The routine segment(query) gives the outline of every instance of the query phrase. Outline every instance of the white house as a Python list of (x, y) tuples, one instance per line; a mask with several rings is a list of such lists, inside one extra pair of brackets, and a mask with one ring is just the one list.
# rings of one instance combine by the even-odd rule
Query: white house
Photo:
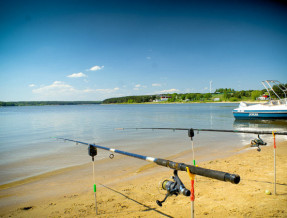
[(269, 95), (268, 97), (268, 95), (264, 95), (257, 98), (259, 100), (268, 100)]
[(166, 100), (171, 99), (171, 96), (161, 96), (160, 99), (162, 101), (168, 101)]

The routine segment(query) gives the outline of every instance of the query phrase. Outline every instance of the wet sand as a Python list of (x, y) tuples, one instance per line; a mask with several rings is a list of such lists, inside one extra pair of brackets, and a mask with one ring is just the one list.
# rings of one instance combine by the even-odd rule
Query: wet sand
[[(277, 175), (276, 196), (274, 190), (273, 146), (263, 147), (261, 152), (257, 152), (256, 149), (243, 150), (238, 154), (225, 158), (198, 163), (201, 167), (239, 174), (242, 182), (236, 185), (199, 176), (196, 176), (195, 189), (195, 217), (209, 216), (214, 217), (244, 217), (248, 216), (257, 217), (287, 217), (287, 141), (277, 143)], [(164, 195), (158, 188), (160, 182), (172, 176), (172, 170), (139, 160), (117, 155), (113, 160), (107, 159), (96, 162), (95, 169), (95, 177), (97, 189), (98, 217), (190, 217), (190, 198), (181, 195), (169, 197), (161, 208), (156, 204), (156, 200), (162, 200)], [(96, 217), (94, 206), (92, 163), (60, 170), (24, 180), (0, 186), (0, 217)], [(191, 152), (185, 152), (169, 158), (175, 161), (191, 163)], [(186, 187), (190, 188), (189, 176), (184, 172), (178, 172)], [(265, 194), (265, 190), (271, 190), (271, 195)]]

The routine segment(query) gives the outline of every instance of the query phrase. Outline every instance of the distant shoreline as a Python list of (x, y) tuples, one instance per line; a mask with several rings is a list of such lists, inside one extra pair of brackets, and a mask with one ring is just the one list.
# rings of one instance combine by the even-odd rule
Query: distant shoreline
[[(236, 103), (238, 104), (243, 101), (237, 101), (233, 102), (234, 101), (229, 101), (223, 102), (225, 101), (211, 102), (201, 102), (195, 101), (193, 102), (150, 102), (134, 103), (126, 103), (128, 102), (124, 103), (102, 103), (100, 104), (107, 105), (117, 105), (126, 104), (130, 105), (137, 104), (201, 104), (210, 103), (214, 104), (215, 102), (215, 104), (220, 103), (218, 104), (231, 103), (236, 104)], [(244, 101), (246, 103), (265, 103), (268, 101)]]
[[(104, 103), (101, 101), (54, 101), (48, 102), (50, 101), (45, 102), (41, 101), (32, 101), (34, 102), (26, 101), (22, 101), (20, 102), (0, 102), (0, 107), (9, 107), (30, 106), (51, 106), (72, 105), (89, 105), (93, 104), (114, 105), (119, 105), (124, 104), (129, 105), (142, 104), (198, 104), (213, 103), (211, 104), (217, 103), (221, 104), (226, 103), (233, 103), (238, 104), (243, 101), (218, 101), (216, 102), (212, 101), (200, 102), (196, 101), (184, 102), (149, 102), (135, 103), (137, 102), (130, 103), (126, 102), (120, 103)], [(267, 101), (245, 101), (243, 102), (250, 103), (264, 103)]]
[(58, 105), (81, 105), (96, 104), (100, 104), (103, 102), (101, 101), (24, 101), (6, 102), (1, 102), (0, 100), (0, 107), (18, 106), (37, 106)]

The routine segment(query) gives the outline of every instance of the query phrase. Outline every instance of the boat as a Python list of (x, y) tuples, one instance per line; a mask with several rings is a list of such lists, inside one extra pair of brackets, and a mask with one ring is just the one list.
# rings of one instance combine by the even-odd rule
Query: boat
[[(287, 119), (287, 96), (286, 98), (287, 89), (283, 84), (276, 80), (264, 80), (266, 81), (262, 81), (263, 86), (265, 87), (269, 95), (269, 101), (265, 103), (255, 104), (248, 105), (247, 103), (243, 102), (240, 103), (239, 107), (233, 110), (233, 114), (235, 118), (235, 119), (252, 120), (259, 119), (263, 120), (278, 119)], [(284, 98), (280, 98), (278, 94), (279, 93), (276, 93), (272, 87), (277, 86), (284, 94)], [(272, 99), (271, 94), (272, 93), (278, 98), (276, 99)]]

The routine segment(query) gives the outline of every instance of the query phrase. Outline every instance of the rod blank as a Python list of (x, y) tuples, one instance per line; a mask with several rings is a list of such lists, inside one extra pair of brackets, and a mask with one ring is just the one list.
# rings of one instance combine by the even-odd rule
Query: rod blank
[[(217, 132), (222, 132), (239, 133), (244, 133), (257, 134), (261, 135), (262, 134), (272, 134), (272, 131), (250, 131), (236, 130), (232, 130), (214, 129), (195, 129), (193, 128), (194, 131), (200, 131)], [(181, 131), (183, 130), (187, 130), (185, 131), (192, 129), (190, 128), (116, 128), (116, 130), (122, 130), (131, 129), (138, 130), (138, 129), (142, 130), (146, 129), (147, 130), (173, 130), (173, 131), (177, 130)], [(287, 135), (287, 132), (283, 132), (285, 131), (281, 132), (275, 132), (276, 135)]]
[(240, 181), (240, 176), (236, 174), (230, 174), (225, 172), (208, 169), (199, 167), (196, 167), (192, 165), (188, 165), (184, 163), (179, 163), (164, 159), (151, 157), (146, 156), (128, 152), (115, 149), (102, 146), (74, 140), (70, 139), (63, 138), (57, 138), (65, 141), (69, 141), (73, 142), (90, 146), (93, 146), (100, 149), (106, 150), (124, 155), (129, 156), (140, 159), (156, 163), (158, 165), (171, 168), (172, 169), (183, 171), (186, 171), (186, 167), (188, 167), (191, 173), (194, 174), (214, 179), (222, 181), (230, 182), (234, 184), (238, 184)]

